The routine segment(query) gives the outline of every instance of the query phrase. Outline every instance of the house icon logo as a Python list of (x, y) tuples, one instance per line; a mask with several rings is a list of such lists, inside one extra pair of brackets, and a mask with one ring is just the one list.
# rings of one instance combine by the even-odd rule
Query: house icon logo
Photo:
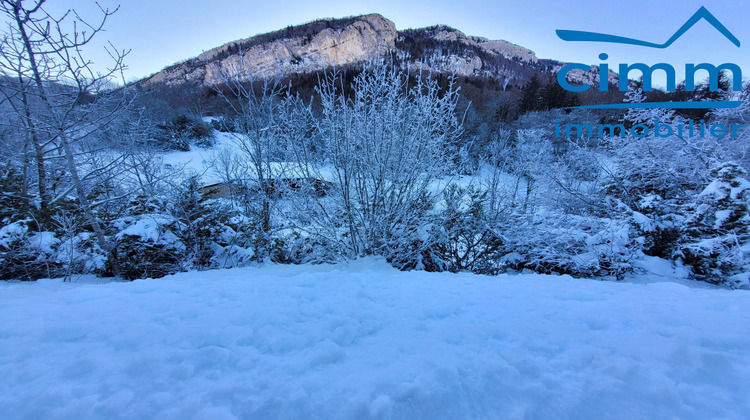
[[(556, 30), (557, 36), (564, 41), (581, 42), (595, 42), (621, 44), (660, 49), (667, 48), (703, 19), (739, 49), (741, 44), (738, 38), (704, 7), (700, 7), (666, 42), (658, 43), (609, 34), (572, 30)], [(685, 63), (685, 91), (695, 91), (696, 72), (702, 70), (709, 73), (709, 90), (715, 92), (719, 90), (718, 82), (721, 72), (730, 72), (732, 76), (732, 90), (737, 92), (742, 90), (742, 70), (736, 63), (725, 63), (716, 65), (709, 63)], [(655, 71), (662, 71), (666, 76), (666, 92), (676, 92), (676, 70), (670, 63), (658, 63), (651, 65), (643, 63), (622, 64), (618, 65), (619, 81), (618, 91), (625, 92), (629, 90), (628, 77), (631, 70), (640, 71), (642, 76), (642, 88), (644, 92), (652, 90), (652, 76)], [(611, 109), (640, 108), (700, 109), (715, 108), (737, 108), (742, 102), (734, 100), (712, 101), (652, 102), (646, 103), (622, 103), (579, 106), (569, 108), (607, 108)], [(591, 66), (581, 63), (571, 63), (562, 67), (557, 75), (558, 82), (563, 89), (572, 92), (582, 92), (594, 87), (589, 84), (573, 85), (567, 81), (567, 74), (573, 70), (588, 71)], [(603, 62), (598, 65), (599, 74), (606, 76), (609, 72), (609, 63)], [(599, 90), (605, 92), (609, 90), (609, 83), (599, 83)], [(608, 60), (608, 54), (600, 53), (599, 60)]]
[(558, 29), (556, 32), (559, 38), (566, 41), (578, 41), (601, 42), (624, 44), (663, 49), (671, 45), (697, 23), (703, 19), (716, 29), (737, 47), (741, 45), (740, 41), (714, 16), (704, 7), (702, 7), (694, 14), (665, 42), (660, 44), (636, 39), (613, 35), (591, 32), (571, 30), (562, 30)]

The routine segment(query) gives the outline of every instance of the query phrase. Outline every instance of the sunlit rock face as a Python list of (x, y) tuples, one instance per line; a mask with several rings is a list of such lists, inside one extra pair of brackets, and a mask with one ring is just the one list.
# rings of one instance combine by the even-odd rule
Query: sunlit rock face
[(239, 74), (244, 78), (264, 78), (281, 73), (298, 73), (313, 72), (333, 66), (344, 66), (369, 61), (383, 56), (395, 50), (395, 41), (398, 35), (394, 23), (377, 14), (373, 14), (342, 20), (323, 20), (293, 28), (229, 43), (206, 52), (195, 58), (169, 67), (145, 80), (144, 84), (163, 83), (170, 85), (190, 82), (211, 85), (219, 83), (229, 75)]
[[(539, 59), (533, 51), (507, 41), (470, 36), (456, 29), (443, 25), (397, 31), (394, 23), (378, 14), (338, 19), (324, 19), (232, 42), (210, 50), (196, 57), (171, 66), (139, 82), (140, 86), (165, 85), (169, 86), (194, 85), (213, 86), (230, 79), (247, 80), (317, 72), (336, 67), (355, 66), (385, 57), (395, 58), (400, 65), (407, 66), (412, 70), (481, 78), (504, 88), (508, 85), (523, 86), (533, 74), (540, 72), (550, 75), (563, 64), (556, 61)], [(573, 81), (599, 80), (597, 73), (570, 74)]]

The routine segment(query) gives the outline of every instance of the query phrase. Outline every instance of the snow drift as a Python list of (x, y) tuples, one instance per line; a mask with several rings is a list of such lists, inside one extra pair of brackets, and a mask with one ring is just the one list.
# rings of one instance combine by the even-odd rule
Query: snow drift
[(0, 418), (157, 418), (164, 419), (381, 418), (623, 418), (749, 418), (748, 385), (750, 374), (750, 293), (669, 282), (634, 283), (581, 280), (565, 276), (521, 275), (486, 276), (397, 271), (381, 260), (365, 259), (344, 265), (278, 266), (184, 273), (155, 280), (90, 284), (44, 280), (32, 283), (4, 282), (0, 289)]

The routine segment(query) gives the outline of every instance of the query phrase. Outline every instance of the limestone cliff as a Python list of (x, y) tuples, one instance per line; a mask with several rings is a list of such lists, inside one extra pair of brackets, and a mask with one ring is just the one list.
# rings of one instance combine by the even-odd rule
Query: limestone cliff
[(177, 85), (186, 84), (213, 85), (219, 83), (229, 74), (241, 74), (244, 79), (265, 78), (277, 74), (312, 73), (334, 66), (347, 66), (362, 63), (388, 55), (394, 56), (416, 68), (467, 76), (494, 77), (502, 83), (523, 83), (532, 72), (551, 69), (551, 64), (537, 58), (532, 51), (506, 41), (469, 36), (455, 29), (445, 26), (397, 31), (395, 24), (377, 13), (341, 19), (325, 19), (229, 43), (205, 52), (197, 57), (166, 68), (139, 83), (144, 87), (156, 84)]
[(368, 61), (382, 56), (394, 50), (397, 33), (394, 23), (377, 14), (372, 14), (359, 17), (335, 20), (327, 19), (267, 34), (229, 43), (206, 52), (193, 59), (171, 66), (143, 81), (146, 85), (154, 83), (179, 84), (187, 82), (195, 82), (206, 85), (219, 83), (226, 74), (241, 73), (247, 78), (265, 78), (281, 72), (286, 73), (313, 72), (335, 65), (342, 66)]

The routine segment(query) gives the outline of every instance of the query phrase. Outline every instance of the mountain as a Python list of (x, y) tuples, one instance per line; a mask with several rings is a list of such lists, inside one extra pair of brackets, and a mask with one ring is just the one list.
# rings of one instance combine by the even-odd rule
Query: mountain
[[(456, 29), (441, 25), (426, 28), (398, 31), (393, 22), (378, 14), (371, 14), (339, 19), (324, 19), (228, 43), (205, 52), (196, 57), (169, 67), (137, 83), (143, 88), (156, 85), (177, 86), (187, 84), (209, 86), (222, 82), (222, 74), (240, 68), (246, 78), (264, 78), (280, 73), (284, 75), (314, 73), (336, 66), (342, 68), (359, 65), (371, 60), (389, 56), (412, 68), (447, 73), (455, 72), (458, 76), (488, 78), (498, 88), (504, 90), (509, 85), (521, 86), (536, 72), (551, 74), (564, 64), (556, 61), (539, 59), (533, 51), (506, 41), (469, 36)], [(588, 79), (599, 79), (589, 74)], [(574, 75), (575, 79), (584, 75)]]

